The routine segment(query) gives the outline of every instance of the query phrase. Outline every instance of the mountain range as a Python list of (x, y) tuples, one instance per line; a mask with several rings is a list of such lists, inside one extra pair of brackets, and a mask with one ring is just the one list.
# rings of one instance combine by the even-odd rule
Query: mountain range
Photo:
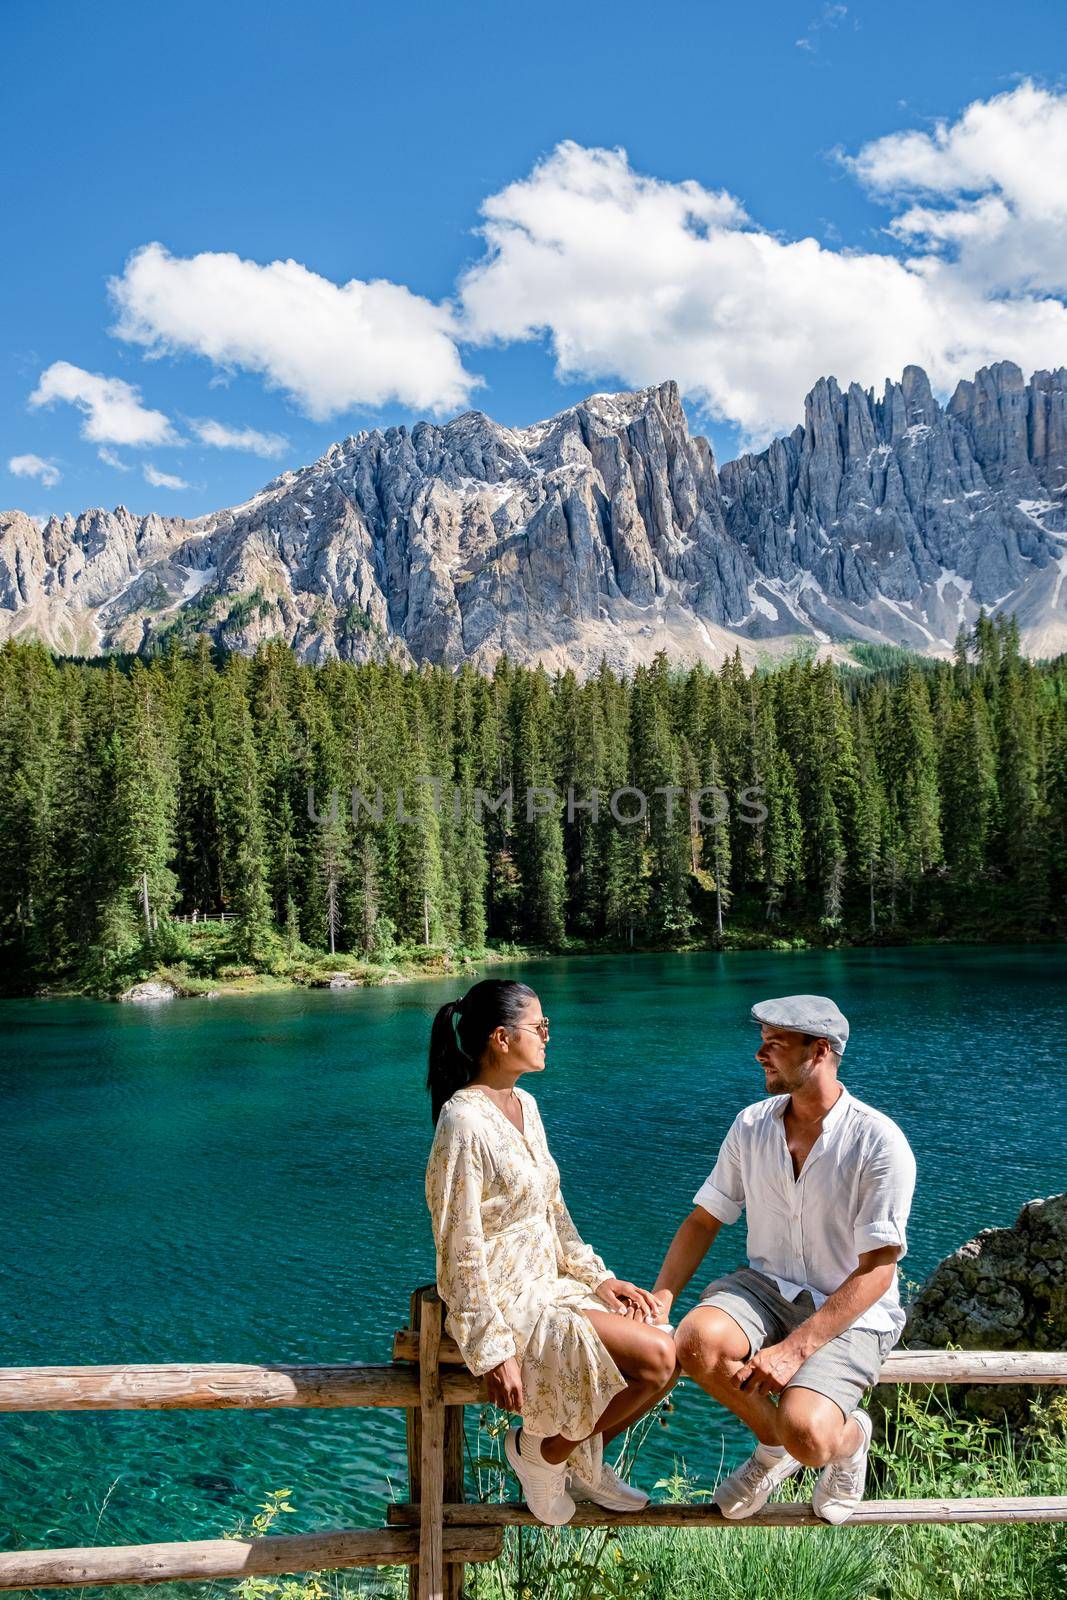
[(804, 422), (765, 449), (717, 467), (708, 440), (691, 432), (674, 382), (625, 393), (596, 395), (544, 422), (513, 430), (474, 410), (447, 422), (365, 431), (334, 445), (312, 465), (284, 473), (245, 503), (192, 520), (96, 509), (42, 523), (18, 511), (0, 513), (0, 637), (33, 635), (62, 654), (145, 650), (172, 631), (208, 633), (230, 648), (251, 652), (264, 639), (280, 635), (305, 661), (395, 659), (490, 667), (499, 656), (588, 672), (601, 661), (627, 672), (662, 648), (679, 660), (717, 662), (739, 646), (746, 662), (790, 653), (802, 642), (839, 657), (858, 639), (944, 656), (980, 610), (1015, 612), (1026, 652), (1045, 657), (1067, 650), (1067, 369), (1024, 374), (1002, 361), (959, 383), (948, 404), (940, 405), (922, 368), (910, 365), (882, 394), (822, 377), (806, 398)]

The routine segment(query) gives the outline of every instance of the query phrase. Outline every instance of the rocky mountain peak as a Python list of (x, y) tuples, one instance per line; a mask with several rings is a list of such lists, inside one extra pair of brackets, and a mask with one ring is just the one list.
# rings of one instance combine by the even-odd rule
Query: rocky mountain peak
[(195, 520), (133, 515), (125, 506), (37, 523), (17, 512), (0, 515), (0, 626), (9, 634), (31, 630), (61, 650), (141, 649), (169, 634), (206, 630), (230, 647), (251, 650), (264, 638), (281, 635), (306, 659), (394, 657), (489, 666), (504, 651), (520, 659), (590, 671), (602, 657), (624, 670), (664, 649), (682, 659), (718, 659), (738, 646), (750, 662), (809, 642), (838, 655), (857, 637), (943, 654), (981, 606), (1016, 610), (1025, 646), (1042, 655), (1067, 648), (1067, 372), (1038, 372), (1027, 382), (1016, 365), (1002, 361), (981, 370), (941, 406), (922, 367), (911, 365), (881, 393), (826, 376), (814, 383), (793, 433), (718, 469), (707, 440), (690, 432), (677, 385), (671, 380), (631, 392), (594, 394), (542, 422), (510, 428), (475, 408), (447, 421), (362, 431), (334, 444), (310, 466), (282, 473), (244, 503)]

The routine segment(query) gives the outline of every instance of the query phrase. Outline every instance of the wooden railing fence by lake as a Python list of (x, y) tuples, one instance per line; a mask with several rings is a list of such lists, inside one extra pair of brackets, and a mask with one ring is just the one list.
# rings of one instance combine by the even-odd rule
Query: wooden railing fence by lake
[[(390, 1505), (384, 1528), (342, 1528), (310, 1534), (200, 1540), (130, 1546), (0, 1552), (0, 1590), (233, 1579), (392, 1564), (408, 1566), (412, 1600), (460, 1600), (466, 1564), (491, 1561), (501, 1553), (505, 1525), (535, 1522), (522, 1504), (472, 1503), (464, 1499), (464, 1406), (484, 1401), (484, 1385), (468, 1373), (453, 1342), (442, 1333), (442, 1304), (431, 1287), (413, 1294), (409, 1325), (395, 1334), (392, 1363), (313, 1366), (224, 1364), (0, 1368), (0, 1412), (151, 1409), (179, 1410), (353, 1407), (403, 1407), (407, 1420), (408, 1501)], [(894, 1351), (881, 1369), (880, 1384), (1009, 1384), (1067, 1385), (1067, 1352)], [(1067, 1495), (1008, 1498), (869, 1500), (861, 1504), (845, 1527), (878, 1524), (1067, 1522)], [(635, 1514), (614, 1514), (580, 1503), (571, 1526), (667, 1526), (726, 1530), (746, 1526), (823, 1526), (806, 1503), (775, 1503), (743, 1523), (725, 1521), (707, 1504), (654, 1504)]]

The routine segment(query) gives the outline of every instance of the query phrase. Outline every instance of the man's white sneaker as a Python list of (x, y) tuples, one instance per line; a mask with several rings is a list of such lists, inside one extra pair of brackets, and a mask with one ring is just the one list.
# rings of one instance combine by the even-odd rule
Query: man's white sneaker
[(543, 1459), (539, 1442), (517, 1427), (512, 1427), (505, 1438), (505, 1454), (522, 1487), (527, 1505), (540, 1522), (550, 1526), (562, 1526), (570, 1521), (575, 1511), (575, 1503), (566, 1490), (566, 1463), (554, 1466)]
[(624, 1481), (608, 1464), (603, 1463), (597, 1484), (589, 1484), (572, 1471), (568, 1477), (568, 1486), (575, 1499), (590, 1501), (606, 1509), (622, 1512), (637, 1511), (642, 1509), (648, 1504), (649, 1496)]
[(761, 1444), (745, 1462), (718, 1485), (712, 1497), (712, 1503), (717, 1506), (723, 1516), (732, 1520), (743, 1519), (762, 1509), (773, 1491), (778, 1485), (800, 1470), (801, 1464), (783, 1449), (779, 1450)]
[(821, 1473), (812, 1495), (812, 1506), (818, 1516), (831, 1524), (840, 1524), (848, 1519), (862, 1499), (866, 1474), (868, 1455), (873, 1430), (870, 1417), (865, 1411), (856, 1410), (851, 1415), (858, 1425), (863, 1436), (861, 1444), (853, 1455), (844, 1460), (829, 1463)]

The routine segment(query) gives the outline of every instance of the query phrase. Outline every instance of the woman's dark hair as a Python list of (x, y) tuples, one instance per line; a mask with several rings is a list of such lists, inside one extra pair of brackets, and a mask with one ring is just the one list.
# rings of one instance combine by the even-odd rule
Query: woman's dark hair
[(513, 1028), (518, 1024), (527, 1003), (536, 998), (535, 991), (525, 984), (514, 980), (484, 979), (473, 985), (462, 998), (445, 1003), (435, 1014), (431, 1028), (427, 1085), (431, 1098), (432, 1119), (435, 1125), (445, 1104), (453, 1094), (476, 1076), (489, 1037), (497, 1027)]

